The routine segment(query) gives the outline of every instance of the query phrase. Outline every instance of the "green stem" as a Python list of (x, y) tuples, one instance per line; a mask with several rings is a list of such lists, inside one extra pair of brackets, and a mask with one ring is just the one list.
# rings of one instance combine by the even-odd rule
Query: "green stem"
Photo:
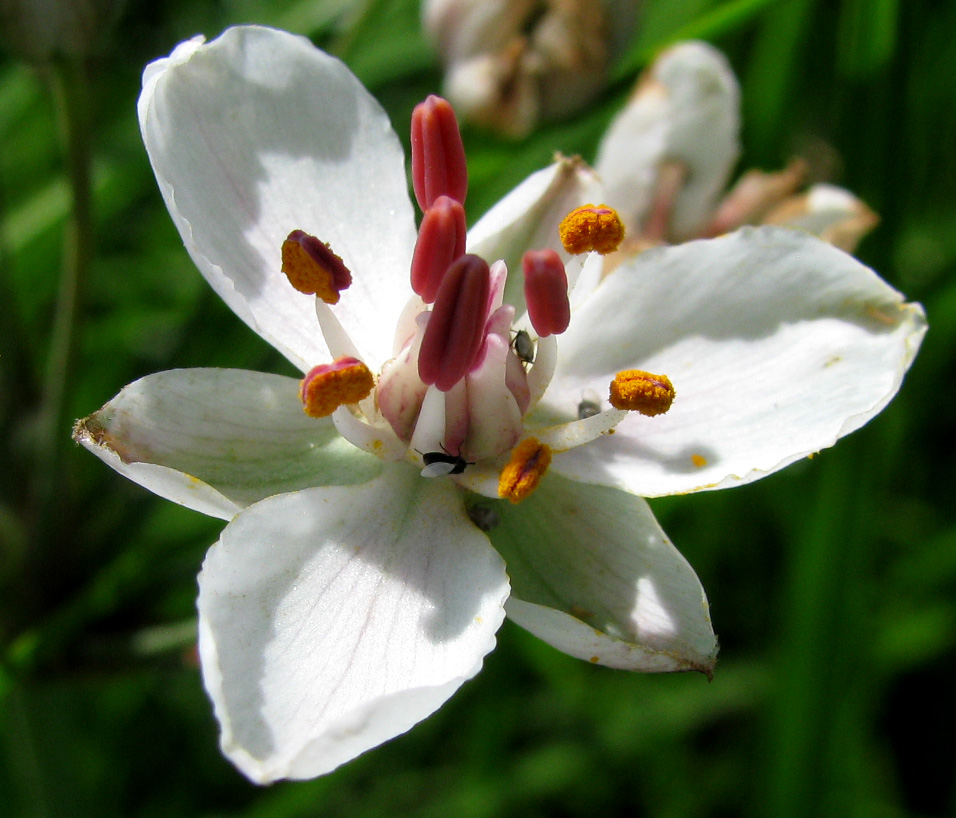
[(36, 731), (31, 723), (30, 711), (25, 690), (14, 681), (0, 697), (0, 705), (4, 706), (6, 727), (2, 749), (12, 771), (13, 790), (10, 794), (13, 799), (11, 806), (13, 813), (44, 818), (50, 814), (49, 801), (44, 785), (43, 773), (37, 751)]
[(37, 432), (37, 527), (44, 530), (49, 524), (51, 510), (62, 493), (59, 479), (63, 472), (62, 461), (69, 440), (70, 422), (67, 403), (67, 385), (73, 376), (77, 354), (82, 297), (92, 256), (93, 233), (87, 75), (83, 61), (63, 58), (49, 64), (50, 85), (58, 117), (72, 197), (72, 209), (66, 225), (62, 270), (43, 385)]
[(865, 662), (866, 629), (859, 610), (860, 578), (866, 566), (865, 499), (870, 489), (870, 478), (861, 474), (858, 465), (863, 460), (857, 440), (842, 441), (840, 452), (827, 453), (819, 468), (816, 502), (806, 503), (806, 528), (797, 539), (789, 561), (782, 640), (784, 652), (778, 663), (778, 680), (770, 739), (771, 743), (767, 813), (782, 818), (798, 818), (803, 815), (826, 816), (837, 815), (830, 800), (834, 782), (844, 777), (846, 765), (835, 764), (834, 749), (841, 739), (839, 725), (844, 725), (853, 704), (853, 679)]
[[(4, 230), (0, 230), (0, 428), (6, 429), (6, 425), (14, 414), (14, 406), (33, 405), (36, 397), (34, 379), (29, 364), (29, 355), (25, 348), (25, 334), (14, 291), (13, 254), (5, 241)], [(0, 225), (5, 220), (7, 208), (5, 192), (0, 179)], [(5, 432), (5, 439), (0, 443), (5, 453), (9, 450), (9, 434)], [(5, 489), (12, 475), (5, 475), (3, 484)]]
[(365, 36), (368, 31), (380, 18), (384, 0), (364, 0), (363, 4), (356, 13), (351, 23), (344, 32), (329, 47), (329, 51), (344, 61), (348, 61), (357, 43)]

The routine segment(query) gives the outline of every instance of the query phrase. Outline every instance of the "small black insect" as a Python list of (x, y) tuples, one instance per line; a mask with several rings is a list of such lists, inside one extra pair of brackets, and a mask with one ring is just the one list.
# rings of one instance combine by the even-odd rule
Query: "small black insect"
[(512, 343), (512, 345), (518, 358), (523, 362), (527, 364), (533, 364), (535, 357), (535, 346), (529, 333), (524, 330), (518, 330)]
[(420, 474), (424, 477), (435, 477), (462, 473), (468, 465), (474, 465), (474, 463), (466, 460), (460, 455), (451, 455), (441, 443), (442, 452), (429, 452), (425, 453), (419, 452), (423, 457), (424, 466)]
[(601, 409), (600, 405), (595, 401), (587, 399), (583, 399), (578, 405), (578, 418), (582, 420), (600, 413)]

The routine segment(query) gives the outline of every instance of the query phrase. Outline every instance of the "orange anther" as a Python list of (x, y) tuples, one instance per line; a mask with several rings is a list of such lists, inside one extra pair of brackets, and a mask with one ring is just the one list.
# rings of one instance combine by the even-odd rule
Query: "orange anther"
[(334, 253), (328, 245), (301, 230), (293, 230), (283, 244), (281, 249), (282, 269), (295, 289), (303, 294), (314, 294), (327, 303), (338, 304), (340, 291), (351, 285), (351, 274), (339, 256)]
[(535, 490), (551, 463), (551, 449), (534, 438), (527, 438), (512, 450), (509, 462), (502, 471), (499, 479), (498, 494), (514, 503), (522, 501)]
[(603, 255), (616, 251), (624, 237), (624, 226), (615, 210), (605, 205), (586, 204), (572, 211), (565, 217), (559, 226), (559, 232), (562, 243), (566, 251), (575, 255), (590, 251), (595, 251)]
[(311, 417), (318, 418), (325, 417), (333, 413), (339, 406), (356, 403), (369, 396), (374, 385), (373, 375), (364, 363), (354, 358), (344, 357), (332, 363), (314, 367), (301, 382), (300, 393), (304, 412)]
[(651, 417), (665, 413), (669, 410), (676, 394), (673, 385), (667, 376), (654, 374), (639, 370), (627, 370), (617, 373), (610, 386), (609, 400), (613, 408), (636, 411), (646, 416)]

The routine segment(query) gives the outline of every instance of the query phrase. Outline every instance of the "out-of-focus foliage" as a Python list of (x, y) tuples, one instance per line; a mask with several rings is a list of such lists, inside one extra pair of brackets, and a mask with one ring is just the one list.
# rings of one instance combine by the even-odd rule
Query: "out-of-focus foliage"
[[(859, 256), (928, 310), (931, 332), (901, 394), (883, 415), (837, 447), (751, 487), (655, 502), (654, 508), (707, 587), (723, 649), (715, 678), (629, 676), (576, 662), (506, 624), (482, 674), (425, 724), (323, 779), (256, 790), (219, 756), (212, 712), (202, 690), (191, 644), (195, 573), (220, 524), (152, 497), (72, 446), (62, 455), (54, 510), (41, 520), (31, 503), (38, 408), (70, 199), (54, 111), (42, 72), (0, 56), (0, 750), (0, 813), (9, 818), (44, 816), (500, 816), (956, 816), (956, 695), (956, 507), (949, 434), (956, 420), (956, 152), (956, 5), (945, 0), (644, 0), (642, 22), (606, 93), (584, 113), (514, 144), (468, 129), (471, 214), (479, 213), (557, 150), (592, 157), (599, 136), (649, 55), (677, 36), (703, 36), (726, 51), (743, 82), (745, 167), (779, 168), (795, 152), (812, 159), (816, 173), (852, 189), (882, 215), (882, 225), (861, 245)], [(214, 297), (189, 261), (159, 196), (136, 128), (135, 105), (143, 65), (199, 31), (213, 37), (232, 22), (260, 22), (299, 31), (343, 57), (388, 109), (399, 132), (406, 132), (413, 103), (440, 87), (441, 75), (420, 31), (415, 0), (228, 0), (205, 2), (132, 3), (88, 67), (95, 241), (77, 359), (65, 382), (69, 417), (89, 414), (133, 378), (162, 369), (186, 366), (239, 366), (294, 374)]]

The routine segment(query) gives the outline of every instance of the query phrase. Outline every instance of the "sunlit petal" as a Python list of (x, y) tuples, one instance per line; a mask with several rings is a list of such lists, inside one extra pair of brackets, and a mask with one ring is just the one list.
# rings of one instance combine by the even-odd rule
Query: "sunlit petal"
[(549, 473), (535, 492), (517, 506), (502, 503), (495, 506), (501, 521), (490, 533), (493, 542), (506, 559), (514, 593), (506, 606), (510, 618), (559, 649), (584, 660), (624, 669), (652, 672), (694, 670), (711, 673), (717, 649), (704, 592), (694, 571), (662, 532), (644, 499), (613, 489), (582, 485)]
[(927, 325), (921, 306), (904, 302), (902, 296), (854, 258), (807, 234), (776, 228), (745, 229), (723, 238), (648, 251), (615, 271), (576, 312), (569, 331), (562, 338), (562, 358), (545, 399), (554, 411), (570, 414), (588, 389), (603, 395), (616, 371), (633, 368), (669, 375), (677, 396), (668, 414), (650, 418), (631, 413), (612, 434), (588, 445), (555, 456), (553, 468), (573, 478), (619, 486), (646, 497), (747, 483), (830, 445), (867, 422), (892, 399), (916, 353)]
[(502, 560), (465, 514), (457, 489), (450, 481), (421, 479), (413, 466), (389, 465), (380, 478), (359, 487), (316, 489), (270, 498), (243, 512), (224, 530), (220, 542), (209, 551), (200, 576), (200, 651), (205, 681), (221, 725), (223, 751), (254, 781), (265, 783), (281, 778), (301, 779), (320, 775), (407, 730), (436, 709), (478, 671), (503, 618), (508, 584)]
[(401, 147), (383, 110), (342, 63), (314, 48), (306, 39), (268, 28), (239, 26), (205, 46), (192, 41), (147, 69), (138, 109), (143, 137), (164, 198), (194, 261), (219, 294), (242, 319), (304, 371), (329, 356), (316, 327), (312, 298), (295, 292), (281, 273), (280, 245), (291, 231), (299, 228), (329, 244), (355, 274), (352, 287), (344, 292), (336, 315), (373, 365), (390, 355), (393, 327), (408, 295), (408, 271), (415, 235)]
[(229, 520), (239, 509), (271, 495), (316, 485), (340, 485), (363, 482), (377, 473), (382, 463), (341, 439), (330, 418), (316, 420), (305, 415), (298, 394), (299, 383), (294, 379), (242, 370), (186, 369), (153, 374), (130, 384), (100, 410), (77, 424), (76, 439), (123, 475), (173, 501), (202, 512)]

